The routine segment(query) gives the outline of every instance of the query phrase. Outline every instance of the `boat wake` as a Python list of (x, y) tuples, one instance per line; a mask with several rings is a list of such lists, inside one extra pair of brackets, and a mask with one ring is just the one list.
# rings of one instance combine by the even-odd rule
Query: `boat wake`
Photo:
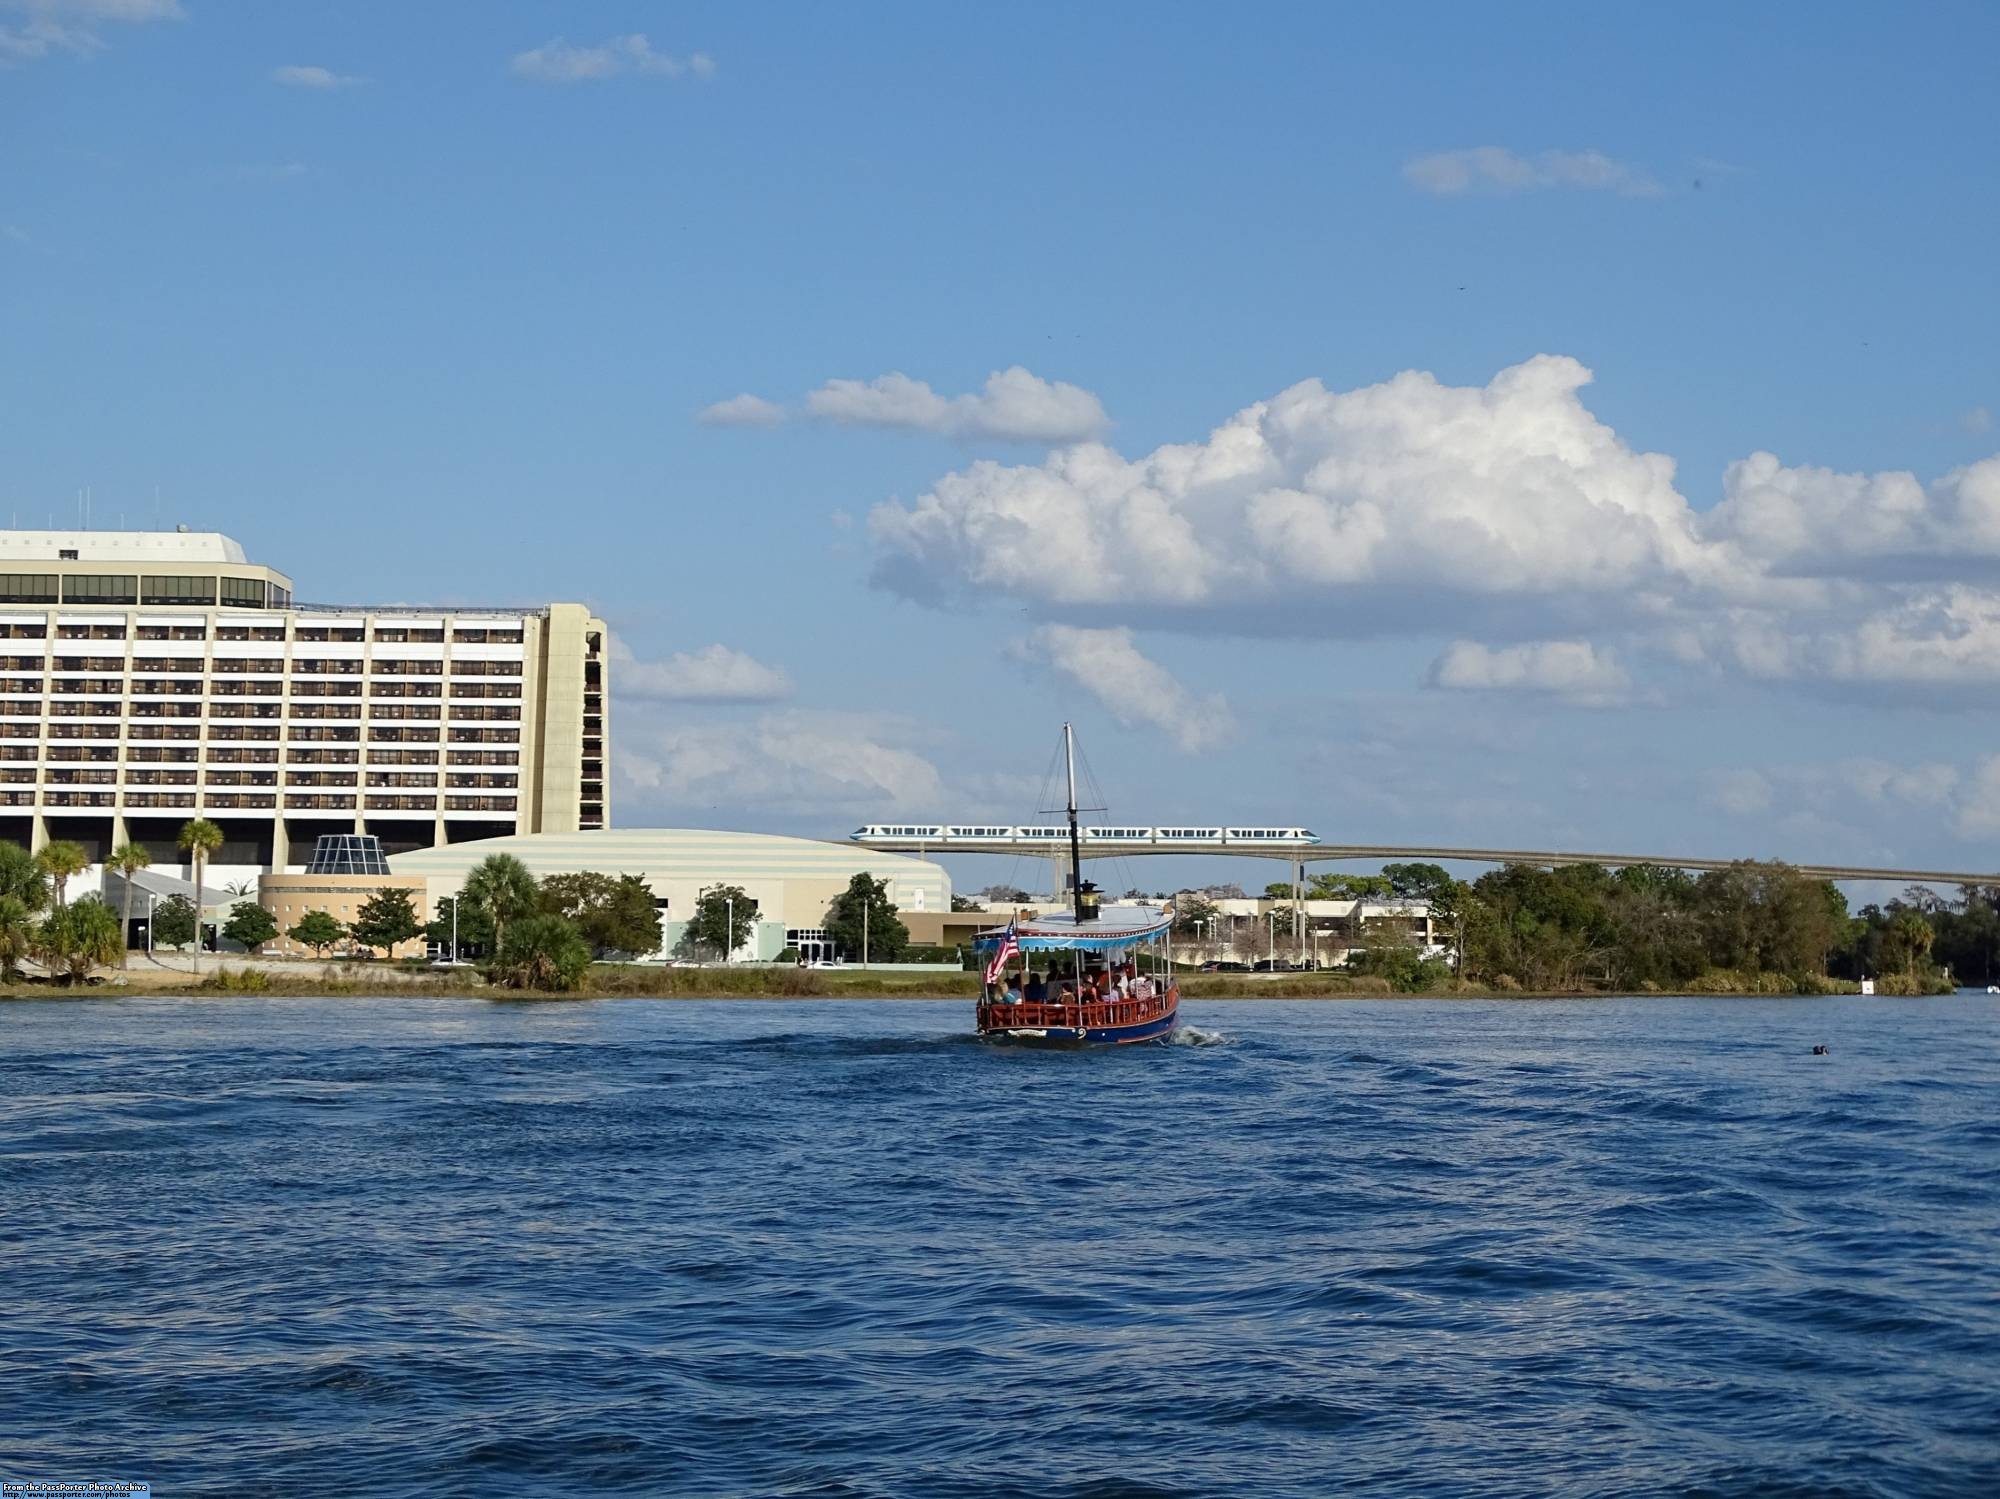
[(1231, 1044), (1231, 1038), (1218, 1031), (1210, 1031), (1184, 1023), (1174, 1030), (1171, 1038), (1172, 1044), (1183, 1046), (1218, 1046)]

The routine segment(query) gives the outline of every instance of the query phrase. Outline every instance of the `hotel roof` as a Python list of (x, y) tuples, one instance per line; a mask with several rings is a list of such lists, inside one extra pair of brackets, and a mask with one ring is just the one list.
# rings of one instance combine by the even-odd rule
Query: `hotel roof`
[[(110, 531), (0, 530), (0, 560), (55, 562), (69, 560), (94, 563), (206, 563), (249, 565), (242, 545), (222, 533), (183, 531)], [(75, 552), (74, 559), (63, 557), (64, 552)]]

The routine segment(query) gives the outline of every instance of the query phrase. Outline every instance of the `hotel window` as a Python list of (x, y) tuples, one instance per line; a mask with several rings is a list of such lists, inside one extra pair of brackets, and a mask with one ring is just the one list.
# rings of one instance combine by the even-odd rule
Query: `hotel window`
[(140, 601), (146, 605), (179, 605), (212, 606), (216, 601), (216, 578), (210, 577), (145, 576)]
[(222, 604), (226, 606), (262, 608), (266, 602), (266, 586), (263, 580), (225, 576), (220, 579)]
[(13, 639), (46, 639), (47, 627), (45, 623), (39, 624), (13, 623), (15, 624), (0, 624), (0, 638)]
[[(18, 574), (0, 574), (0, 603), (53, 605), (57, 600), (57, 579), (54, 575)], [(22, 630), (29, 627), (17, 626), (13, 630)], [(40, 636), (43, 630), (37, 629), (36, 636)]]
[(279, 609), (287, 608), (291, 605), (292, 597), (291, 591), (287, 588), (275, 583), (269, 583), (268, 588), (268, 607)]
[(452, 695), (454, 699), (481, 698), (518, 698), (522, 696), (522, 684), (518, 682), (503, 682), (481, 683), (453, 682)]
[(131, 605), (138, 599), (136, 575), (79, 575), (63, 575), (63, 603), (86, 605)]

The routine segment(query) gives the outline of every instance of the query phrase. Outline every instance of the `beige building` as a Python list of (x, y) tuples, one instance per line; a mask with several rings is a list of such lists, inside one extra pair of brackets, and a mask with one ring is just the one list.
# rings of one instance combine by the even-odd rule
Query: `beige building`
[(608, 629), (580, 603), (525, 609), (336, 608), (295, 602), (289, 576), (253, 562), (226, 535), (182, 532), (0, 531), (0, 835), (32, 848), (58, 837), (82, 843), (94, 863), (124, 840), (143, 844), (160, 864), (176, 864), (179, 826), (198, 814), (219, 823), (227, 841), (211, 862), (217, 881), (301, 863), (321, 833), (374, 833), (392, 853), (518, 833), (587, 831), (608, 826)]
[[(258, 881), (258, 902), (274, 917), (280, 934), (263, 948), (268, 952), (298, 956), (321, 955), (290, 937), (288, 932), (313, 912), (324, 912), (345, 928), (350, 927), (370, 900), (385, 890), (409, 891), (417, 920), (428, 923), (436, 913), (420, 882), (391, 874), (379, 842), (369, 836), (334, 835), (320, 837), (301, 874), (265, 873)], [(394, 947), (387, 955), (393, 958), (424, 956), (428, 945), (421, 935)], [(353, 950), (355, 944), (344, 938), (329, 951), (343, 955)]]

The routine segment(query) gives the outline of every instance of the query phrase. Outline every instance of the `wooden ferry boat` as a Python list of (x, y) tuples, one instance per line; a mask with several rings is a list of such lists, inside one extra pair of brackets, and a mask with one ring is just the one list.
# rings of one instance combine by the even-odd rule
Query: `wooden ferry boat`
[[(1073, 902), (1071, 911), (1016, 921), (978, 934), (976, 948), (989, 956), (975, 1021), (980, 1035), (1042, 1044), (1113, 1045), (1169, 1039), (1178, 1024), (1179, 987), (1173, 972), (1171, 945), (1172, 909), (1143, 905), (1103, 906), (1096, 887), (1082, 880), (1072, 728), (1063, 725)], [(1143, 953), (1155, 957), (1142, 973), (1139, 958)]]

